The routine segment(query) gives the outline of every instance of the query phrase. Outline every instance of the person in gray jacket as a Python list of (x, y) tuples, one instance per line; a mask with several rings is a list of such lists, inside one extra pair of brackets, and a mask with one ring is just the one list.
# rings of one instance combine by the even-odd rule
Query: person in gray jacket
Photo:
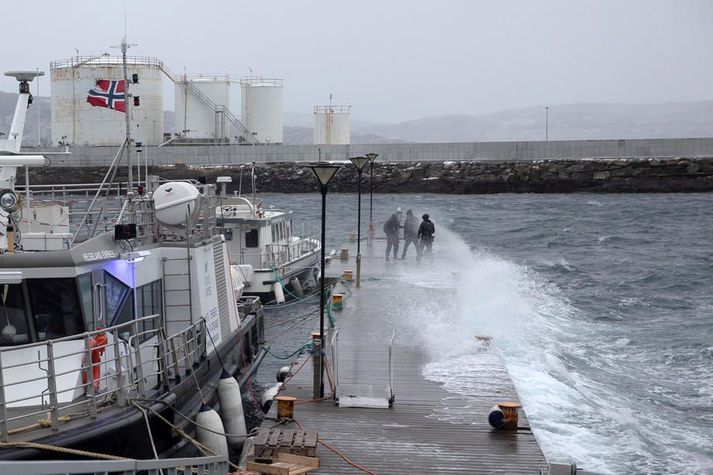
[(389, 219), (385, 223), (383, 228), (387, 241), (385, 256), (385, 260), (389, 262), (389, 255), (393, 248), (393, 255), (394, 259), (398, 259), (399, 241), (399, 237), (400, 223), (397, 214), (393, 213)]
[(412, 210), (410, 209), (406, 211), (406, 216), (404, 224), (404, 245), (401, 259), (405, 259), (409, 245), (412, 243), (418, 255), (418, 243), (417, 238), (419, 223), (417, 219), (413, 214)]

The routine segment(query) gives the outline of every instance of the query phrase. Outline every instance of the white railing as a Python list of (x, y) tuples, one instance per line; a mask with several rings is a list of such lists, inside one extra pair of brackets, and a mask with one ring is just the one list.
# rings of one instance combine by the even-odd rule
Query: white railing
[(159, 315), (153, 315), (108, 328), (72, 336), (25, 345), (0, 348), (0, 438), (7, 443), (10, 436), (33, 421), (57, 431), (68, 418), (96, 417), (99, 406), (115, 404), (125, 406), (131, 398), (148, 398), (153, 389), (180, 382), (180, 374), (187, 374), (206, 354), (205, 323), (201, 321), (186, 328), (177, 334), (167, 337)]

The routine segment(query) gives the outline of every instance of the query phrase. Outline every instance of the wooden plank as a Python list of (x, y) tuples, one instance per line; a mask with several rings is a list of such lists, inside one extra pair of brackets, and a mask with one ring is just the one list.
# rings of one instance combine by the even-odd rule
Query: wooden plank
[(278, 460), (289, 463), (305, 465), (311, 467), (319, 467), (319, 459), (314, 457), (309, 457), (291, 454), (283, 453), (278, 454)]

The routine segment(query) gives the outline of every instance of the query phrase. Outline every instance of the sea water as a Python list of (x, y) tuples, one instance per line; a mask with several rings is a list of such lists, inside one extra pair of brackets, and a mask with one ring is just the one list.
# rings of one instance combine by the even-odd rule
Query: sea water
[[(370, 211), (379, 236), (384, 221), (398, 208), (412, 209), (417, 217), (428, 211), (436, 227), (433, 256), (416, 266), (412, 248), (409, 261), (390, 264), (401, 267), (400, 279), (429, 294), (439, 288), (447, 299), (414, 301), (402, 318), (404, 338), (396, 344), (418, 344), (429, 357), (422, 374), (456, 394), (469, 395), (476, 389), (468, 374), (474, 363), (474, 335), (492, 335), (494, 348), (503, 356), (537, 438), (549, 461), (573, 461), (580, 467), (603, 473), (713, 473), (713, 309), (712, 194), (678, 194), (446, 195), (375, 195)], [(305, 334), (316, 326), (313, 300), (269, 312), (266, 324), (271, 351), (259, 373), (260, 384), (273, 383), (275, 369), (290, 360), (283, 358), (301, 347)], [(357, 223), (357, 196), (332, 192), (327, 198), (327, 249), (339, 248)], [(294, 210), (293, 229), (319, 230), (320, 197), (317, 193), (300, 195), (264, 194), (265, 204)], [(362, 195), (362, 236), (366, 235), (370, 212), (369, 193)]]

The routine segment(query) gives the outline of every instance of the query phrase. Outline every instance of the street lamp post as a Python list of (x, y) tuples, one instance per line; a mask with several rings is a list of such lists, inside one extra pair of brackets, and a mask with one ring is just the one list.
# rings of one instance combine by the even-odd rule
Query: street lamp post
[(370, 191), (369, 214), (369, 233), (367, 242), (371, 245), (375, 237), (375, 229), (372, 216), (373, 204), (373, 164), (375, 160), (379, 155), (375, 153), (367, 153), (366, 156), (369, 160), (370, 166)]
[(324, 397), (324, 363), (322, 355), (322, 350), (324, 339), (324, 319), (325, 297), (325, 261), (326, 205), (327, 185), (336, 174), (341, 167), (337, 165), (320, 164), (309, 166), (314, 175), (320, 183), (320, 190), (322, 198), (321, 219), (321, 253), (320, 276), (320, 327), (319, 342), (314, 341), (316, 358), (315, 373), (313, 388), (313, 398), (318, 399)]
[(358, 175), (358, 210), (357, 243), (356, 270), (356, 287), (360, 288), (361, 266), (361, 257), (360, 250), (361, 236), (360, 232), (361, 224), (361, 191), (362, 173), (363, 169), (370, 160), (367, 156), (362, 157), (353, 157), (349, 159), (357, 169)]

